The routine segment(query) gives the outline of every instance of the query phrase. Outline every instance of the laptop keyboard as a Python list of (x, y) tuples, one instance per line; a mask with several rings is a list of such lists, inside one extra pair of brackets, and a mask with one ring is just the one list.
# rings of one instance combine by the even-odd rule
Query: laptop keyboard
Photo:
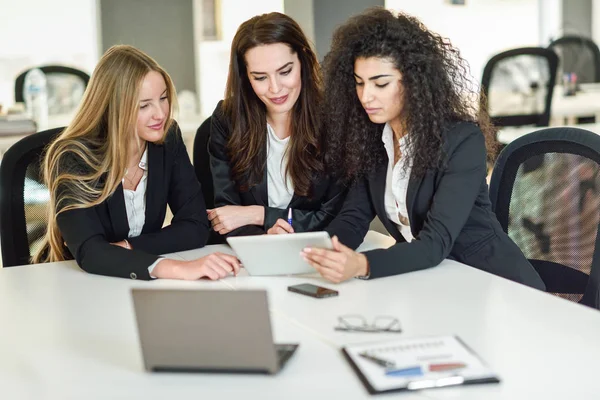
[(298, 344), (276, 344), (275, 347), (277, 354), (278, 362), (281, 369), (285, 364), (291, 357), (299, 346)]

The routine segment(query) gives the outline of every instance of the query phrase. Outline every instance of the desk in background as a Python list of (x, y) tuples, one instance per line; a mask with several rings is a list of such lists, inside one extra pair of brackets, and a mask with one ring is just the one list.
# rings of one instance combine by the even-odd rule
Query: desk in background
[[(192, 159), (193, 143), (196, 131), (200, 125), (204, 121), (204, 117), (198, 114), (198, 115), (189, 116), (178, 121), (190, 159)], [(73, 117), (72, 115), (51, 115), (49, 118), (47, 127), (43, 127), (39, 130), (49, 129), (68, 125)], [(23, 135), (16, 135), (14, 136), (0, 136), (0, 158), (8, 149), (10, 147), (24, 137)]]
[(556, 86), (554, 90), (551, 109), (551, 125), (564, 125), (562, 124), (575, 125), (578, 117), (595, 117), (596, 122), (600, 123), (600, 83), (580, 84), (580, 90), (573, 96), (564, 96), (563, 86)]
[[(506, 145), (510, 143), (514, 140), (520, 137), (529, 133), (543, 129), (552, 128), (556, 126), (546, 127), (524, 126), (519, 127), (505, 127), (498, 130), (497, 137), (498, 140), (501, 144)], [(600, 122), (595, 123), (585, 124), (581, 124), (565, 125), (568, 127), (578, 128), (587, 130), (600, 135)]]
[[(582, 117), (596, 117), (596, 121), (600, 123), (600, 84), (596, 83), (582, 84), (576, 95), (572, 96), (564, 96), (563, 86), (557, 86), (554, 88), (550, 116), (551, 117), (550, 124), (555, 126), (567, 124), (572, 125), (576, 123), (577, 118)], [(490, 92), (488, 96), (490, 102), (491, 112), (492, 116), (527, 114), (533, 114), (542, 112), (544, 108), (544, 98), (540, 92), (537, 96), (534, 92), (526, 94), (518, 92), (511, 91), (506, 88), (499, 88)], [(474, 97), (471, 101), (475, 101)]]

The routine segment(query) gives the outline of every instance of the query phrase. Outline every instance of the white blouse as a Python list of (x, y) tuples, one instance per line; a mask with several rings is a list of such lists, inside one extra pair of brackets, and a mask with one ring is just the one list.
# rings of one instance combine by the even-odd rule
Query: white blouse
[(268, 137), (267, 146), (267, 181), (268, 203), (269, 207), (283, 209), (287, 208), (293, 196), (294, 191), (289, 173), (286, 180), (285, 172), (288, 158), (286, 152), (289, 145), (290, 136), (284, 139), (279, 139), (271, 126), (267, 123), (267, 133)]
[(385, 207), (386, 213), (389, 219), (396, 224), (400, 232), (407, 242), (411, 242), (414, 238), (410, 228), (410, 222), (408, 214), (406, 200), (411, 168), (411, 164), (404, 165), (410, 158), (407, 151), (406, 140), (406, 135), (399, 140), (399, 145), (401, 157), (394, 166), (394, 134), (390, 125), (386, 123), (383, 131), (382, 138), (388, 157), (388, 165), (386, 178), (385, 195)]
[[(145, 221), (146, 196), (147, 180), (147, 146), (138, 165), (143, 171), (142, 177), (135, 190), (123, 189), (127, 217), (129, 228), (128, 238), (136, 237), (141, 234)], [(162, 260), (162, 258), (160, 258), (147, 268), (148, 270), (152, 278), (156, 278), (151, 273), (158, 262)], [(123, 178), (123, 184), (125, 179)]]

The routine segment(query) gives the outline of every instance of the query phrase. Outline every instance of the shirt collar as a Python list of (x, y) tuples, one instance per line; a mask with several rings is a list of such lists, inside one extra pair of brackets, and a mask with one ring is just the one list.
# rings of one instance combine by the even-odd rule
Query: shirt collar
[(142, 156), (139, 163), (139, 167), (145, 171), (147, 170), (147, 155), (148, 147), (146, 144), (146, 147)]
[[(382, 142), (384, 143), (385, 147), (392, 146), (393, 142), (395, 139), (394, 133), (389, 123), (386, 123), (383, 130), (382, 135)], [(407, 135), (404, 135), (399, 141), (401, 148), (405, 148), (406, 146), (406, 139)]]

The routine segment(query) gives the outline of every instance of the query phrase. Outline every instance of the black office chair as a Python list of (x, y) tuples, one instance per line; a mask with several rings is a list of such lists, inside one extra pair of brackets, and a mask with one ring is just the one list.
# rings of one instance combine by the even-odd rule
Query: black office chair
[(3, 156), (0, 166), (0, 238), (3, 266), (7, 267), (30, 264), (32, 256), (40, 244), (46, 231), (47, 217), (46, 211), (49, 200), (49, 193), (41, 178), (41, 163), (44, 150), (48, 144), (61, 133), (65, 127), (61, 127), (35, 133), (25, 137), (9, 148)]
[(211, 116), (203, 122), (197, 130), (194, 140), (193, 151), (193, 162), (197, 178), (201, 185), (205, 203), (207, 208), (214, 208), (214, 187), (211, 173), (209, 156), (208, 151), (208, 143), (210, 135)]
[(553, 50), (558, 56), (560, 61), (557, 76), (558, 84), (561, 84), (563, 73), (577, 73), (577, 83), (591, 83), (600, 82), (600, 50), (593, 40), (588, 38), (576, 35), (567, 35), (551, 42), (548, 48)]
[[(502, 227), (521, 249), (545, 282), (548, 291), (564, 298), (600, 309), (600, 162), (600, 136), (582, 129), (561, 127), (544, 129), (521, 137), (506, 146), (497, 159), (490, 182), (490, 197), (493, 209)], [(533, 160), (536, 165), (538, 159), (543, 159), (543, 166), (532, 170), (526, 166)]]
[[(197, 178), (201, 185), (203, 195), (207, 209), (214, 208), (214, 186), (212, 178), (208, 148), (208, 144), (210, 136), (211, 120), (211, 116), (203, 122), (197, 130), (194, 140), (193, 151), (193, 162)], [(225, 243), (225, 238), (221, 235), (211, 229), (211, 234), (209, 235), (208, 244), (216, 244)]]
[[(48, 113), (51, 115), (72, 113), (77, 108), (91, 77), (86, 73), (80, 70), (64, 66), (50, 65), (38, 67), (46, 76), (48, 96)], [(25, 78), (30, 69), (28, 69), (20, 74), (15, 81), (15, 102), (24, 102)]]
[(489, 60), (484, 69), (482, 80), (482, 86), (481, 107), (487, 109), (494, 124), (499, 127), (528, 125), (541, 126), (549, 126), (552, 99), (557, 73), (558, 57), (552, 50), (536, 47), (528, 47), (509, 50), (496, 55)]

